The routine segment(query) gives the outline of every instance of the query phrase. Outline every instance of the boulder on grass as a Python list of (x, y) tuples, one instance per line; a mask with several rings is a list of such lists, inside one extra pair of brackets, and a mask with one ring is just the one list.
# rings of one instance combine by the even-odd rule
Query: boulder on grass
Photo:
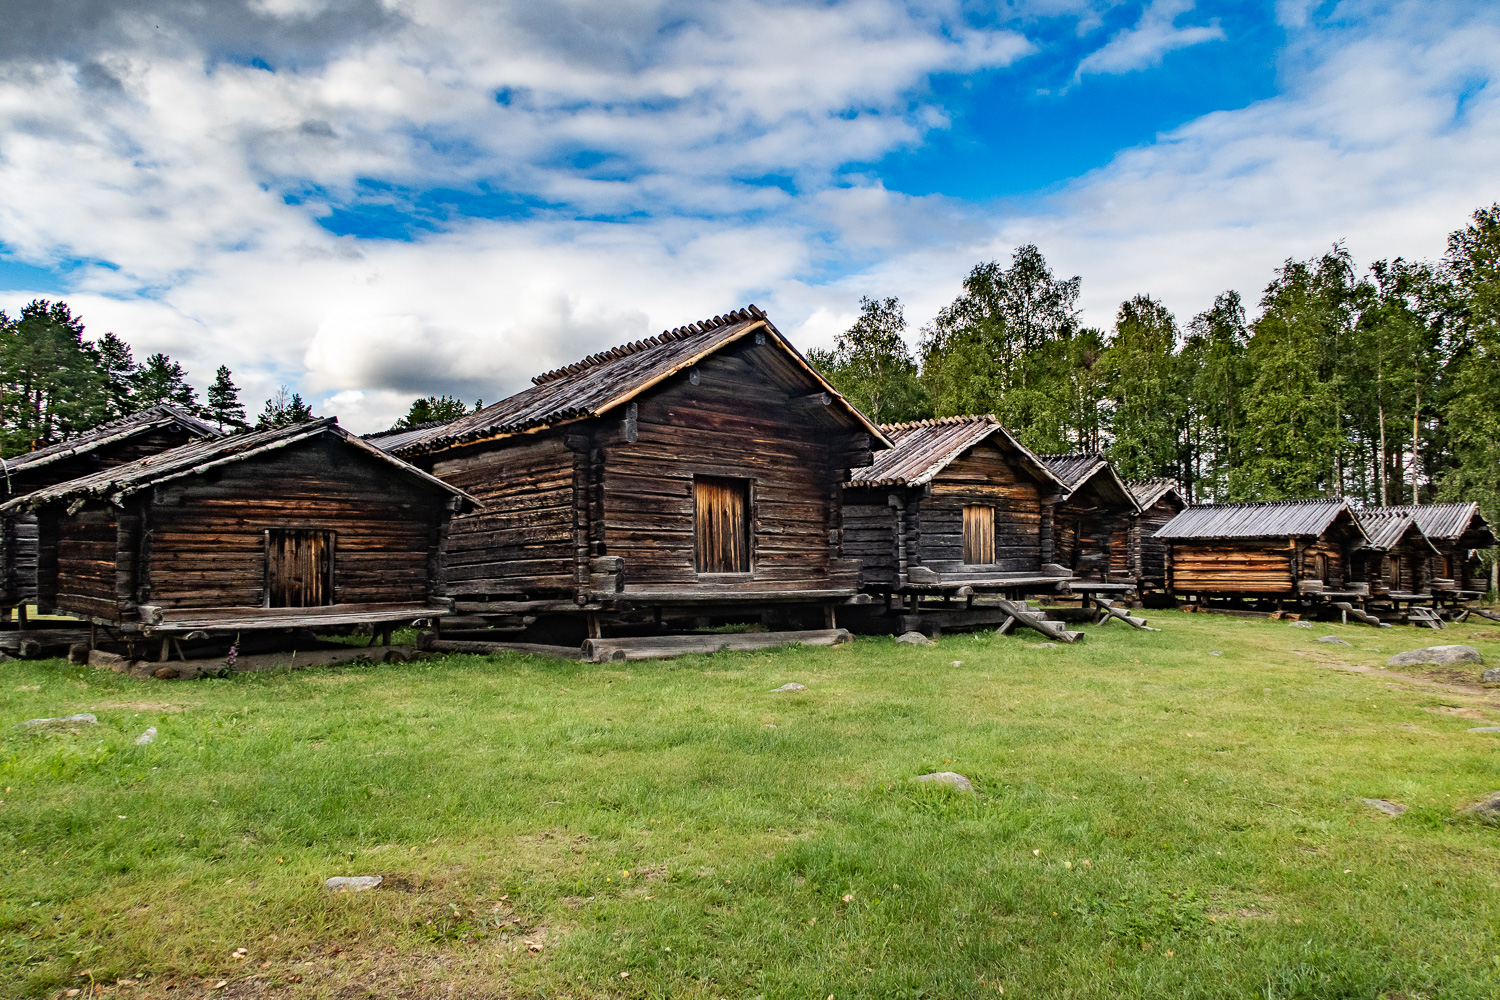
[(1491, 668), (1484, 671), (1482, 675), (1482, 682), (1487, 684), (1492, 683), (1500, 683), (1500, 668)]
[(339, 876), (328, 878), (325, 882), (325, 888), (331, 891), (338, 892), (344, 891), (355, 892), (364, 891), (375, 888), (382, 884), (384, 877), (377, 875), (372, 876)]
[(1407, 811), (1408, 807), (1390, 800), (1370, 798), (1362, 798), (1363, 803), (1381, 812), (1391, 816), (1398, 816)]
[(795, 682), (790, 682), (774, 690), (771, 693), (794, 692), (806, 690), (805, 685)]
[(59, 726), (93, 725), (98, 723), (96, 716), (90, 713), (81, 713), (62, 717), (41, 718), (24, 721), (18, 728), (33, 728)]
[(1336, 636), (1329, 635), (1327, 636), (1319, 637), (1316, 641), (1323, 643), (1334, 644), (1339, 644), (1347, 646), (1352, 646), (1352, 644), (1345, 640)]
[(1465, 645), (1439, 645), (1399, 653), (1387, 659), (1387, 666), (1435, 665), (1440, 666), (1468, 664), (1483, 664), (1483, 657), (1476, 648)]
[(921, 633), (916, 631), (908, 631), (897, 637), (896, 641), (901, 644), (905, 644), (917, 646), (932, 646), (937, 644), (934, 641)]
[(1486, 823), (1500, 825), (1500, 790), (1489, 794), (1466, 808), (1463, 812)]
[(936, 772), (918, 776), (912, 780), (919, 782), (928, 782), (942, 784), (963, 792), (973, 792), (972, 782), (966, 777), (955, 772)]

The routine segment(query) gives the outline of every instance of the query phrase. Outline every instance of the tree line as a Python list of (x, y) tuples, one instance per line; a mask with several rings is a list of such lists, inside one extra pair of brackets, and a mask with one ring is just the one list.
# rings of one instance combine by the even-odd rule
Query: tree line
[(221, 364), (201, 401), (183, 366), (164, 353), (153, 353), (140, 363), (134, 359), (130, 346), (112, 332), (92, 341), (84, 337), (84, 324), (63, 301), (33, 300), (14, 318), (0, 310), (0, 453), (7, 457), (39, 448), (160, 404), (172, 404), (228, 431), (284, 426), (313, 418), (311, 407), (284, 385), (268, 400), (253, 425), (248, 419), (230, 370)]
[(994, 413), (1027, 447), (1043, 452), (1102, 451), (1125, 478), (1175, 477), (1195, 503), (1339, 496), (1370, 505), (1477, 499), (1492, 522), (1500, 523), (1500, 203), (1475, 212), (1467, 225), (1451, 234), (1440, 261), (1380, 260), (1361, 273), (1342, 244), (1311, 260), (1286, 259), (1262, 293), (1252, 318), (1238, 291), (1226, 291), (1184, 324), (1159, 300), (1142, 293), (1122, 303), (1109, 330), (1082, 326), (1078, 304), (1081, 281), (1055, 275), (1037, 246), (1020, 247), (1009, 263), (981, 262), (967, 275), (957, 298), (921, 328), (916, 349), (908, 348), (903, 305), (895, 298), (863, 298), (859, 317), (830, 350), (811, 350), (808, 358), (839, 390), (880, 423), (971, 413)]

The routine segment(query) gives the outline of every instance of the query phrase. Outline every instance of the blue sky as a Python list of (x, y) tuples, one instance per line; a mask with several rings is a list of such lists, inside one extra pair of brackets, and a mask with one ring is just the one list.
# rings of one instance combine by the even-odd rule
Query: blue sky
[(1493, 165), (1500, 153), (1500, 13), (1474, 3), (1316, 2), (813, 0), (570, 0), (548, 3), (362, 0), (58, 1), (45, 16), (21, 13), (0, 43), (0, 309), (39, 295), (67, 297), (95, 335), (113, 329), (142, 353), (166, 349), (202, 384), (227, 363), (253, 404), (286, 382), (361, 431), (388, 423), (415, 394), (450, 392), (493, 400), (524, 385), (529, 375), (601, 348), (754, 301), (803, 347), (825, 344), (854, 317), (860, 295), (900, 295), (915, 329), (952, 298), (969, 267), (1035, 241), (1060, 273), (1082, 275), (1086, 321), (1107, 327), (1120, 300), (1142, 291), (1162, 298), (1183, 323), (1228, 287), (1254, 301), (1278, 264), (1344, 240), (1359, 259), (1440, 255), (1445, 234), (1500, 194)]

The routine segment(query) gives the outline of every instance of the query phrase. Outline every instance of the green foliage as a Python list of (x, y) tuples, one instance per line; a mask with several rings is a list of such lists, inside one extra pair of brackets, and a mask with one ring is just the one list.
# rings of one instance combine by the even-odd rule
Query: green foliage
[[(448, 422), (471, 412), (457, 397), (443, 396), (428, 396), (414, 400), (407, 415), (395, 422), (394, 428), (409, 428), (435, 422)], [(474, 410), (480, 409), (482, 401), (477, 401)]]
[(1120, 306), (1113, 337), (1100, 360), (1108, 410), (1109, 456), (1120, 475), (1128, 480), (1178, 474), (1187, 415), (1186, 380), (1182, 375), (1183, 359), (1176, 356), (1177, 327), (1173, 316), (1162, 303), (1140, 294)]
[(129, 345), (112, 332), (108, 332), (96, 343), (98, 369), (103, 381), (103, 388), (110, 419), (116, 419), (130, 414), (136, 411), (134, 380), (137, 370)]
[(182, 365), (172, 360), (168, 355), (158, 352), (149, 356), (130, 377), (132, 405), (138, 410), (161, 404), (171, 404), (193, 412), (198, 410), (197, 392), (186, 380), (186, 372)]
[(1177, 476), (1191, 497), (1202, 503), (1227, 497), (1230, 474), (1239, 464), (1250, 378), (1246, 357), (1249, 336), (1243, 304), (1237, 291), (1220, 294), (1211, 308), (1193, 317), (1180, 355), (1189, 421), (1185, 440), (1186, 458)]
[(1455, 462), (1442, 481), (1441, 496), (1446, 499), (1477, 500), (1490, 522), (1500, 524), (1500, 203), (1474, 213), (1471, 225), (1450, 235), (1446, 263), (1454, 282), (1456, 331), (1452, 383), (1443, 408), (1443, 421)]
[(33, 299), (15, 319), (0, 312), (0, 447), (7, 456), (49, 444), (108, 419), (109, 413), (95, 348), (82, 338), (83, 320), (72, 315), (67, 303)]
[(861, 314), (854, 324), (839, 337), (833, 351), (811, 350), (807, 359), (837, 389), (876, 423), (893, 423), (923, 418), (931, 414), (931, 405), (918, 374), (918, 369), (904, 338), (906, 323), (901, 302), (893, 297), (882, 300), (865, 297), (861, 299)]
[(214, 382), (209, 386), (206, 396), (207, 404), (204, 408), (204, 416), (208, 419), (214, 420), (221, 431), (227, 428), (245, 428), (246, 424), (246, 412), (239, 400), (239, 390), (232, 380), (230, 369), (221, 365), (217, 370)]
[(283, 427), (305, 422), (314, 419), (310, 405), (304, 402), (300, 394), (292, 392), (288, 386), (283, 385), (278, 388), (273, 396), (265, 402), (263, 410), (257, 419), (255, 429), (260, 430)]
[(993, 261), (977, 265), (964, 280), (962, 295), (942, 310), (924, 333), (922, 344), (922, 376), (939, 415), (992, 412), (1028, 446), (1046, 452), (1098, 446), (1098, 380), (1093, 371), (1101, 353), (1097, 333), (1079, 331), (1077, 302), (1081, 278), (1056, 279), (1037, 246), (1029, 245), (1018, 248), (1008, 269)]

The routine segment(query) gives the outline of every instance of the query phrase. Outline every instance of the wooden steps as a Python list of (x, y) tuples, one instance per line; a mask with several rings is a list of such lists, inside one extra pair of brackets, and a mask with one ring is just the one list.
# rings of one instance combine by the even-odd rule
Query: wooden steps
[(1112, 619), (1120, 619), (1135, 628), (1143, 630), (1150, 630), (1146, 619), (1133, 616), (1115, 606), (1115, 602), (1110, 600), (1096, 599), (1095, 603), (1100, 607), (1100, 614), (1095, 624), (1100, 625), (1106, 624)]
[(1409, 622), (1414, 625), (1424, 625), (1429, 628), (1436, 630), (1444, 629), (1446, 625), (1436, 611), (1430, 608), (1422, 607), (1412, 607), (1408, 609), (1407, 616)]
[(1352, 605), (1348, 602), (1334, 602), (1333, 606), (1340, 610), (1342, 624), (1346, 625), (1351, 617), (1360, 622), (1379, 628), (1387, 628), (1392, 627), (1387, 623), (1383, 623), (1378, 617)]
[(1083, 640), (1086, 633), (1067, 630), (1063, 622), (1047, 618), (1044, 612), (1031, 608), (1027, 601), (1019, 601), (1000, 600), (995, 602), (995, 606), (1004, 611), (1010, 620), (1000, 626), (1000, 632), (1007, 632), (1016, 624), (1023, 625), (1041, 633), (1048, 638), (1054, 641), (1070, 644)]

